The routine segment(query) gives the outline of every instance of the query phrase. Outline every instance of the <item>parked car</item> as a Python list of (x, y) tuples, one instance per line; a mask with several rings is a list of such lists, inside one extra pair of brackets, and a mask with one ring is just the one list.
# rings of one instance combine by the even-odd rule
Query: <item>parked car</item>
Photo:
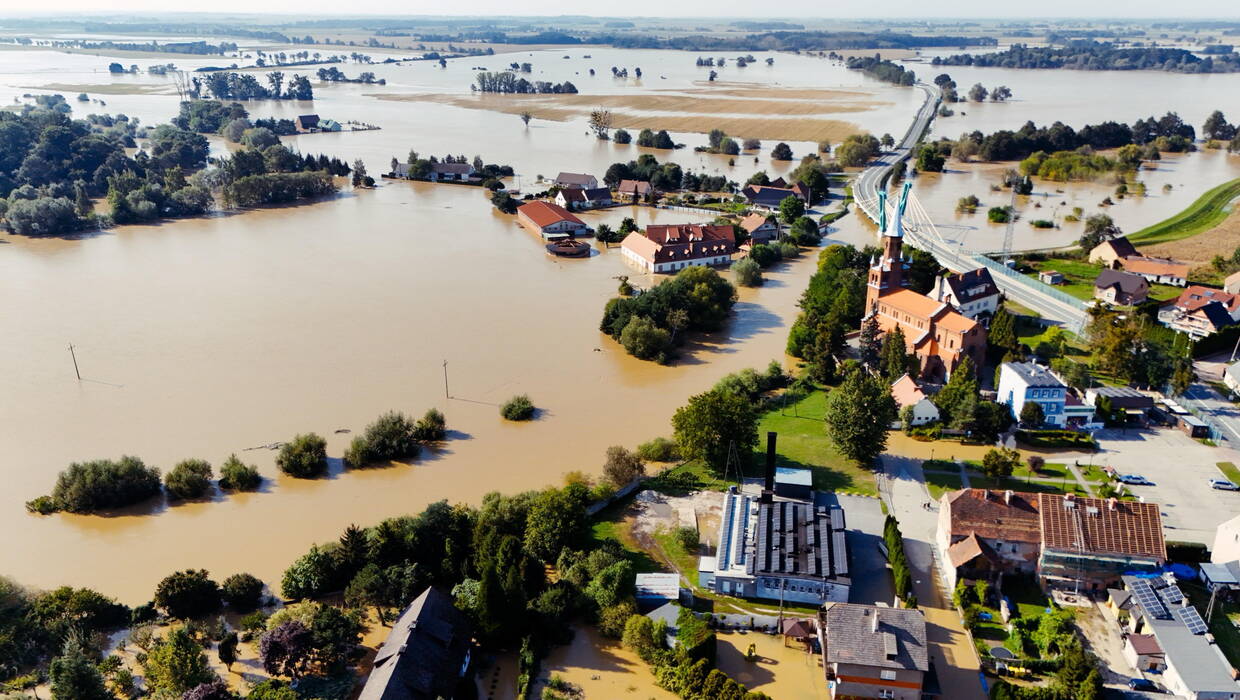
[(1150, 692), (1158, 692), (1158, 687), (1152, 682), (1144, 678), (1131, 678), (1128, 684), (1130, 690)]
[(1227, 479), (1210, 479), (1209, 482), (1211, 487), (1218, 490), (1236, 491), (1240, 490), (1240, 486)]
[(1133, 485), (1154, 485), (1153, 482), (1140, 475), (1130, 474), (1118, 476), (1118, 480), (1123, 483)]

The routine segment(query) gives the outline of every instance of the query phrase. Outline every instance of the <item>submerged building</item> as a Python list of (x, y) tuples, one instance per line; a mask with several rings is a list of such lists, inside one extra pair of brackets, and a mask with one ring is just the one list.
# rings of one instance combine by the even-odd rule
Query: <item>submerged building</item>
[(758, 598), (816, 605), (828, 602), (847, 602), (850, 582), (844, 512), (838, 505), (824, 503), (812, 491), (807, 499), (776, 496), (776, 471), (774, 465), (775, 433), (769, 433), (765, 481), (761, 495), (754, 497), (732, 486), (723, 495), (723, 510), (719, 542), (716, 557), (704, 557), (700, 568), (701, 584), (719, 593), (746, 598)]

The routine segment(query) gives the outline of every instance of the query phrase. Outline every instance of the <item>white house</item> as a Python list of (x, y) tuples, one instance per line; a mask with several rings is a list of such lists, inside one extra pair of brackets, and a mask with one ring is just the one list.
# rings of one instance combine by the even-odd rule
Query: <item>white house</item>
[(1225, 563), (1240, 560), (1240, 514), (1218, 525), (1211, 553), (1211, 561), (1215, 563)]
[(763, 244), (768, 243), (779, 236), (779, 226), (770, 216), (760, 213), (752, 213), (741, 220), (740, 225), (749, 235), (751, 244)]
[(735, 247), (735, 237), (731, 226), (692, 224), (677, 225), (649, 225), (644, 233), (636, 231), (629, 234), (621, 244), (623, 257), (644, 271), (658, 273), (673, 272), (692, 266), (714, 266), (730, 264)]
[(1033, 363), (1020, 363), (1008, 362), (1001, 365), (997, 396), (999, 401), (1008, 405), (1014, 417), (1018, 419), (1026, 403), (1031, 401), (1038, 403), (1042, 407), (1045, 423), (1060, 428), (1065, 426), (1065, 410), (1067, 387), (1063, 382), (1046, 368)]
[[(917, 384), (907, 373), (891, 385), (891, 392), (901, 414), (906, 406), (911, 406), (913, 414), (911, 424), (916, 427), (939, 420), (940, 414), (938, 409)], [(897, 427), (902, 424), (901, 419), (892, 424)]]
[(474, 174), (474, 169), (472, 165), (468, 163), (450, 163), (436, 162), (431, 164), (431, 168), (426, 178), (432, 181), (454, 181), (461, 182), (469, 180)]
[(988, 269), (980, 268), (969, 272), (947, 275), (936, 278), (934, 286), (929, 296), (937, 301), (949, 304), (963, 316), (986, 324), (996, 311), (1002, 298), (1001, 294)]
[(1223, 382), (1234, 394), (1240, 394), (1240, 361), (1230, 365), (1224, 370), (1223, 377)]

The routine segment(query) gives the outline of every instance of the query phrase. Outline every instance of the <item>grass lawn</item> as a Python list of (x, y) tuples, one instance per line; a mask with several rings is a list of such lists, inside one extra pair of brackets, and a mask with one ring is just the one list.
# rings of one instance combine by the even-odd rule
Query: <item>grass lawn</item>
[(927, 487), (932, 497), (936, 501), (946, 492), (958, 490), (962, 488), (962, 481), (960, 476), (938, 473), (925, 473)]
[(981, 463), (977, 461), (965, 461), (970, 484), (974, 488), (982, 488), (994, 490), (1009, 490), (1036, 493), (1062, 494), (1071, 493), (1083, 496), (1091, 495), (1084, 492), (1074, 478), (1070, 476), (1040, 480), (1033, 480), (1027, 476), (1014, 476), (993, 479), (985, 475), (980, 471)]
[(1136, 245), (1150, 245), (1183, 239), (1206, 231), (1216, 226), (1224, 220), (1228, 214), (1224, 207), (1233, 199), (1240, 195), (1240, 178), (1222, 184), (1206, 192), (1179, 214), (1129, 235), (1128, 239)]
[(1110, 482), (1110, 477), (1098, 466), (1092, 466), (1086, 465), (1078, 468), (1085, 480), (1092, 483), (1102, 484)]
[(1005, 576), (1003, 591), (1005, 595), (1016, 607), (1021, 618), (1034, 618), (1042, 615), (1050, 604), (1049, 600), (1033, 579), (1029, 577), (1019, 576)]
[[(1059, 258), (1050, 258), (1044, 261), (1028, 263), (1038, 271), (1049, 270), (1057, 271), (1064, 275), (1066, 284), (1056, 285), (1056, 289), (1082, 300), (1092, 300), (1094, 296), (1094, 281), (1101, 270), (1103, 266), (1079, 259)], [(1149, 298), (1164, 299), (1177, 297), (1183, 289), (1169, 285), (1151, 284), (1149, 290)]]
[[(1036, 349), (1039, 344), (1046, 341), (1051, 326), (1042, 326), (1035, 322), (1023, 323), (1018, 321), (1016, 325), (1016, 333), (1018, 341), (1032, 349)], [(1070, 332), (1064, 331), (1066, 357), (1081, 356), (1086, 356), (1090, 353), (1083, 340)], [(1005, 300), (1005, 307), (1009, 304)]]
[[(1240, 630), (1233, 621), (1240, 621), (1240, 605), (1233, 602), (1225, 603), (1220, 600), (1216, 603), (1214, 618), (1209, 624), (1210, 631), (1214, 636), (1218, 645), (1232, 666), (1240, 669)], [(1204, 619), (1207, 611), (1210, 596), (1204, 587), (1196, 583), (1180, 582), (1180, 587)]]
[[(760, 437), (768, 431), (778, 432), (777, 451), (777, 466), (806, 467), (812, 469), (814, 489), (873, 496), (877, 494), (874, 472), (841, 455), (826, 435), (824, 423), (826, 391), (816, 390), (800, 401), (763, 415), (758, 427)], [(754, 464), (760, 465), (763, 458), (761, 454), (755, 454)]]
[(1072, 478), (1068, 473), (1067, 465), (1055, 463), (1044, 463), (1040, 471), (1032, 471), (1026, 463), (1014, 471), (1013, 477), (1018, 478), (1037, 478), (1052, 479), (1057, 478), (1061, 479), (1065, 477)]
[(1218, 462), (1216, 465), (1226, 478), (1233, 483), (1240, 484), (1240, 469), (1237, 468), (1236, 465), (1230, 462)]
[(622, 515), (631, 501), (627, 498), (597, 513), (592, 526), (593, 539), (599, 544), (609, 540), (619, 543), (624, 549), (627, 558), (633, 565), (637, 573), (651, 573), (665, 570), (656, 560), (638, 546), (630, 533)]

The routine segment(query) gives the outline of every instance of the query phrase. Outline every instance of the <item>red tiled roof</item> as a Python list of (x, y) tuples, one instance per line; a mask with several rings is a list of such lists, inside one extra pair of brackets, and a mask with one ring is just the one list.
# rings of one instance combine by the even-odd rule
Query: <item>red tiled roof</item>
[(1166, 559), (1165, 543), (1158, 504), (1045, 494), (1038, 494), (1043, 547), (1099, 554), (1117, 554)]
[(1163, 651), (1153, 635), (1141, 634), (1130, 634), (1127, 639), (1134, 651), (1138, 655), (1152, 655), (1159, 656), (1163, 655)]
[(1010, 499), (1005, 499), (1005, 492), (971, 488), (957, 491), (946, 496), (950, 526), (950, 534), (954, 537), (975, 534), (980, 538), (1035, 543), (1041, 541), (1038, 498), (1035, 494), (1012, 492)]
[(631, 180), (622, 180), (616, 188), (618, 192), (622, 194), (641, 195), (645, 195), (652, 191), (651, 183), (645, 181)]
[(1203, 307), (1213, 301), (1217, 301), (1224, 305), (1230, 313), (1234, 313), (1240, 305), (1240, 296), (1228, 293), (1218, 289), (1206, 287), (1199, 285), (1189, 285), (1180, 295), (1173, 304), (1178, 308), (1187, 312), (1191, 312)]
[(910, 405), (914, 405), (926, 398), (925, 394), (915, 381), (908, 374), (904, 374), (895, 382), (891, 385), (891, 393), (897, 405), (901, 408)]
[(691, 224), (676, 225), (649, 225), (644, 234), (637, 232), (632, 233), (622, 242), (622, 246), (631, 250), (650, 262), (657, 263), (684, 261), (700, 258), (732, 254), (735, 250), (735, 238), (731, 226)]
[(994, 550), (980, 540), (975, 533), (971, 533), (968, 537), (950, 546), (947, 554), (952, 566), (957, 568), (981, 555), (992, 563), (997, 560)]
[(1190, 268), (1189, 264), (1167, 259), (1132, 256), (1122, 259), (1120, 263), (1124, 270), (1132, 273), (1144, 275), (1169, 276), (1186, 279)]
[(544, 228), (562, 221), (569, 221), (585, 226), (583, 222), (565, 209), (555, 204), (541, 201), (532, 201), (519, 207), (518, 212), (540, 227)]
[(740, 225), (744, 230), (751, 234), (756, 230), (768, 222), (768, 216), (761, 213), (752, 213), (741, 220)]

